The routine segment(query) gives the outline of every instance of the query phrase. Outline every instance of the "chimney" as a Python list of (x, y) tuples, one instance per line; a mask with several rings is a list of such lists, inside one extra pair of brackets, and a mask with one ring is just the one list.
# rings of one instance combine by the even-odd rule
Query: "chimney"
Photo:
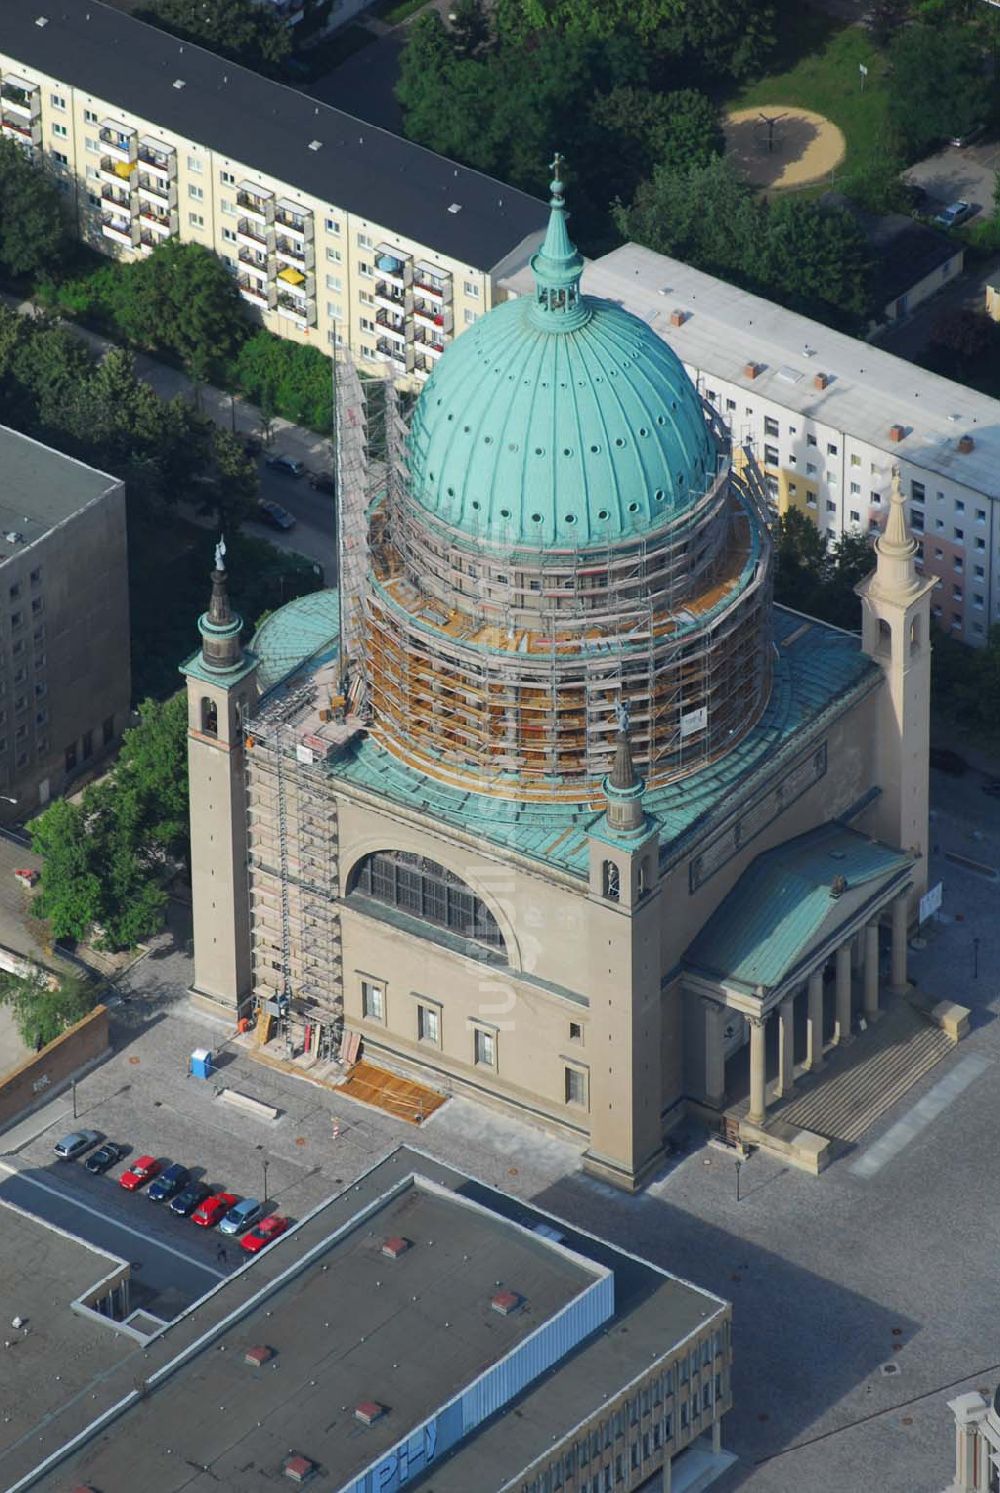
[(274, 1355), (274, 1350), (266, 1345), (258, 1345), (246, 1350), (243, 1362), (249, 1366), (258, 1368), (269, 1362)]
[(760, 371), (759, 366), (756, 362), (749, 362), (744, 366), (743, 373), (745, 377), (751, 380), (755, 379)]
[(354, 1414), (357, 1420), (367, 1426), (371, 1426), (386, 1413), (387, 1407), (375, 1401), (363, 1401), (356, 1406)]
[(670, 315), (670, 324), (675, 327), (679, 327), (683, 325), (688, 318), (689, 313), (683, 310), (675, 308)]
[(293, 1454), (285, 1460), (283, 1469), (285, 1476), (299, 1484), (303, 1483), (312, 1476), (316, 1469), (316, 1463), (300, 1454)]
[(519, 1309), (523, 1303), (524, 1298), (518, 1293), (510, 1290), (502, 1290), (495, 1293), (491, 1298), (491, 1306), (494, 1311), (503, 1316), (508, 1316)]
[(828, 387), (829, 379), (825, 373), (819, 372), (814, 375), (813, 381), (813, 385), (816, 390), (822, 391)]
[(906, 428), (899, 424), (893, 424), (889, 430), (889, 438), (892, 442), (897, 443), (901, 442), (905, 438), (906, 432)]
[(957, 451), (961, 454), (969, 454), (974, 448), (974, 441), (971, 435), (965, 433), (957, 442)]
[(385, 1239), (381, 1247), (381, 1253), (388, 1258), (397, 1259), (411, 1248), (411, 1241), (401, 1236), (396, 1236)]

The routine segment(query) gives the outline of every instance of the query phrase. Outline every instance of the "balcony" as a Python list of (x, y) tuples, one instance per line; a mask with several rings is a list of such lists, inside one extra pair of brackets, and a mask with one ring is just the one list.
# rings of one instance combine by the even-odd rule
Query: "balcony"
[(101, 186), (101, 197), (103, 205), (116, 216), (131, 217), (132, 211), (132, 199), (127, 189), (119, 183), (113, 185), (106, 183)]
[(8, 117), (5, 107), (3, 114), (0, 118), (0, 129), (4, 137), (12, 139), (30, 150), (41, 145), (42, 129), (40, 116), (30, 121), (17, 117)]
[(452, 280), (450, 275), (422, 262), (417, 262), (413, 277), (413, 289), (418, 295), (438, 303), (450, 302), (452, 297)]
[(279, 200), (274, 213), (274, 223), (285, 237), (297, 243), (300, 247), (304, 247), (306, 241), (313, 238), (313, 214), (298, 208), (295, 204)]
[(238, 260), (241, 272), (254, 277), (255, 281), (267, 282), (271, 276), (270, 263), (266, 255), (260, 254), (251, 249), (241, 247), (238, 253)]
[(147, 232), (153, 236), (154, 242), (158, 242), (176, 232), (177, 224), (176, 214), (168, 212), (161, 212), (145, 205), (140, 207), (139, 215), (140, 225), (140, 242), (144, 239)]
[(139, 141), (137, 156), (143, 171), (163, 181), (170, 181), (176, 175), (176, 154), (174, 150), (144, 138)]
[(409, 309), (406, 292), (393, 283), (380, 278), (376, 283), (375, 294), (375, 301), (377, 306), (403, 314)]
[(418, 300), (414, 301), (413, 314), (418, 326), (444, 334), (450, 333), (452, 329), (452, 311), (441, 303)]
[(380, 245), (375, 252), (375, 266), (377, 274), (390, 284), (402, 291), (406, 289), (410, 280), (410, 259), (388, 245)]
[(405, 371), (407, 366), (407, 355), (405, 347), (382, 336), (377, 342), (376, 347), (377, 355), (381, 361), (388, 362), (401, 371)]
[(134, 231), (130, 218), (102, 210), (101, 221), (102, 235), (122, 247), (131, 248), (135, 246), (138, 236)]
[(273, 302), (268, 288), (259, 284), (247, 274), (241, 272), (236, 279), (240, 293), (249, 303), (263, 310), (271, 309)]
[(39, 85), (8, 76), (0, 86), (0, 104), (5, 118), (9, 116), (29, 121), (40, 118), (41, 106), (41, 94)]
[(176, 185), (168, 179), (149, 175), (141, 169), (138, 175), (138, 190), (140, 198), (161, 209), (176, 206)]
[(242, 183), (237, 190), (237, 203), (242, 213), (260, 227), (266, 227), (274, 220), (274, 196), (265, 189), (255, 187), (251, 184)]
[(277, 298), (277, 308), (280, 314), (286, 317), (301, 328), (316, 324), (316, 311), (315, 302), (311, 299), (303, 299), (297, 298), (283, 289), (278, 291)]
[(376, 314), (376, 324), (382, 333), (395, 341), (405, 344), (408, 336), (405, 321), (399, 317), (395, 317), (390, 313), (381, 311)]
[(279, 289), (290, 294), (298, 300), (308, 299), (312, 295), (314, 287), (311, 278), (297, 268), (290, 266), (286, 266), (278, 271)]
[(426, 331), (418, 332), (415, 342), (415, 347), (419, 354), (435, 361), (441, 356), (447, 344), (448, 338), (441, 334), (436, 335)]
[(119, 160), (110, 156), (103, 156), (101, 160), (98, 174), (101, 182), (114, 186), (123, 187), (128, 190), (137, 180), (135, 174), (136, 168), (133, 164)]
[(140, 231), (139, 241), (137, 246), (139, 254), (144, 257), (150, 255), (158, 245), (160, 241), (154, 234), (144, 229)]
[(299, 241), (285, 237), (279, 227), (275, 245), (275, 252), (279, 261), (305, 272), (314, 269), (314, 251), (311, 242)]
[(99, 128), (99, 138), (110, 156), (118, 161), (129, 163), (136, 159), (136, 131), (125, 129), (111, 121), (105, 121)]
[(265, 225), (249, 218), (240, 218), (237, 228), (237, 242), (242, 246), (263, 252), (267, 252), (271, 250), (273, 240)]

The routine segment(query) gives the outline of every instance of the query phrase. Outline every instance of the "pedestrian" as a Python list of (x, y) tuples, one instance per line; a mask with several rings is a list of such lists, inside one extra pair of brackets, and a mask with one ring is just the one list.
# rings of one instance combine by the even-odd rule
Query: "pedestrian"
[(220, 1243), (217, 1247), (217, 1261), (223, 1264), (227, 1264), (227, 1251), (225, 1246)]

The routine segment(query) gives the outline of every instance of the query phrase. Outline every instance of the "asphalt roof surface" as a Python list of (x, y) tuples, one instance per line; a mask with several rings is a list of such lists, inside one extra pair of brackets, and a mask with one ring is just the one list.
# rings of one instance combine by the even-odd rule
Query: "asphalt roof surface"
[[(548, 208), (535, 198), (304, 95), (294, 88), (265, 78), (95, 0), (5, 0), (0, 6), (0, 49), (23, 64), (222, 155), (360, 217), (478, 269), (489, 270), (529, 236), (544, 229)], [(49, 17), (45, 27), (35, 24), (39, 14)]]
[[(75, 460), (7, 427), (0, 426), (0, 561), (33, 542), (117, 485), (118, 479)], [(19, 541), (6, 541), (8, 532), (23, 536)]]

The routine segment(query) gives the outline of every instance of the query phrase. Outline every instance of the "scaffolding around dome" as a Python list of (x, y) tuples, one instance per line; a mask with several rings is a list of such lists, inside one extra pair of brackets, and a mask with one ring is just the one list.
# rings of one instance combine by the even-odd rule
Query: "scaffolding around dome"
[(703, 412), (719, 455), (714, 479), (655, 534), (587, 548), (511, 545), (450, 528), (410, 500), (405, 416), (391, 380), (377, 385), (378, 424), (365, 412), (372, 395), (342, 362), (339, 378), (342, 659), (350, 698), (362, 709), (374, 736), (404, 762), (475, 791), (513, 798), (596, 802), (614, 752), (617, 706), (628, 706), (635, 762), (652, 787), (696, 770), (726, 751), (756, 723), (770, 693), (771, 657), (769, 630), (771, 550), (766, 497), (754, 460), (742, 452), (739, 473), (733, 471), (727, 431), (707, 403)]

